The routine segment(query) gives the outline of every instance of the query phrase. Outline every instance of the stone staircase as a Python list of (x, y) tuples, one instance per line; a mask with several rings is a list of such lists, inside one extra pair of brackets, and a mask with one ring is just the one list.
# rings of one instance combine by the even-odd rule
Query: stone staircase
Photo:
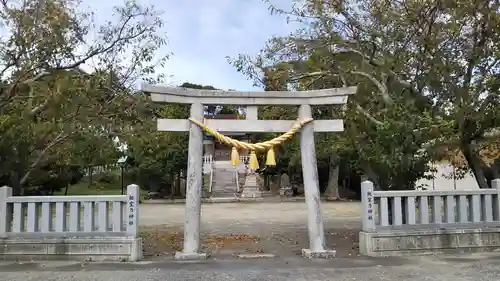
[(211, 198), (225, 198), (229, 197), (232, 198), (236, 196), (237, 191), (237, 187), (235, 175), (235, 168), (231, 166), (231, 163), (226, 163), (224, 162), (220, 163), (216, 162), (214, 166), (212, 187), (212, 191)]

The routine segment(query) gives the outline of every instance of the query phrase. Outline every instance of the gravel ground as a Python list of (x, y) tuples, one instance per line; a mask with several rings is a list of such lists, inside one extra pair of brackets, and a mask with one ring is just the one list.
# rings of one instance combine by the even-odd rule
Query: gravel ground
[[(225, 258), (242, 254), (254, 254), (259, 253), (272, 254), (282, 257), (291, 257), (300, 255), (301, 249), (308, 248), (307, 221), (307, 214), (304, 202), (287, 202), (285, 203), (246, 203), (204, 204), (202, 210), (202, 243), (204, 250), (210, 252), (213, 258)], [(163, 205), (143, 204), (140, 210), (140, 220), (146, 258), (150, 259), (158, 257), (171, 257), (177, 251), (182, 249), (184, 210), (184, 205)], [(360, 207), (358, 202), (323, 203), (325, 218), (325, 232), (327, 248), (337, 249), (337, 255), (341, 257), (358, 256), (358, 235), (360, 224), (359, 213)]]
[(0, 263), (0, 281), (24, 281), (28, 280), (39, 281), (99, 281), (103, 280), (114, 281), (178, 281), (182, 280), (191, 281), (199, 280), (210, 281), (280, 281), (284, 280), (295, 281), (332, 281), (345, 281), (349, 280), (376, 281), (386, 280), (395, 281), (463, 281), (467, 280), (482, 281), (500, 281), (500, 260), (497, 254), (490, 253), (460, 256), (423, 257), (380, 259), (369, 259), (365, 258), (349, 259), (337, 258), (333, 260), (308, 260), (297, 258), (265, 260), (210, 260), (202, 262), (186, 262), (156, 261), (133, 263), (89, 263), (52, 262), (34, 264)]
[[(302, 223), (307, 221), (306, 204), (303, 202), (261, 202), (257, 203), (229, 203), (207, 204), (202, 204), (202, 222), (205, 225), (218, 224), (235, 224), (256, 222), (273, 223)], [(169, 226), (182, 226), (184, 223), (184, 204), (142, 204), (140, 207), (139, 221), (141, 225), (146, 226), (168, 225)], [(360, 202), (342, 202), (324, 202), (322, 205), (325, 220), (334, 220), (340, 218), (360, 219), (361, 207)]]

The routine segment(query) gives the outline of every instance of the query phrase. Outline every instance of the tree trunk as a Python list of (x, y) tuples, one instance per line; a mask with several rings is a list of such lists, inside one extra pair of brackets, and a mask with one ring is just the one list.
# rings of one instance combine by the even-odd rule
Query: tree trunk
[(489, 168), (485, 162), (479, 157), (473, 147), (472, 143), (464, 139), (461, 144), (461, 149), (467, 162), (473, 173), (480, 189), (491, 188), (490, 184), (485, 174), (484, 168)]
[(500, 179), (500, 158), (496, 158), (498, 159), (495, 159), (493, 163), (492, 163), (490, 167), (491, 169), (492, 175), (492, 179)]
[(270, 190), (270, 176), (266, 173), (264, 173), (263, 176), (264, 182), (263, 187), (263, 191), (267, 191)]
[[(176, 190), (178, 185), (180, 185), (179, 180), (179, 174), (175, 174), (177, 175), (174, 175), (172, 182), (170, 185), (170, 199), (174, 199), (174, 198), (176, 194)], [(166, 196), (166, 192), (165, 191), (161, 193), (165, 193)]]
[(93, 171), (92, 166), (89, 166), (88, 169), (89, 178), (89, 182), (88, 187), (90, 188), (92, 184), (93, 178)]
[(16, 171), (12, 171), (11, 174), (12, 193), (13, 196), (20, 196), (24, 195), (22, 194), (23, 192), (22, 187), (19, 180), (19, 173)]
[(361, 167), (364, 173), (365, 174), (361, 176), (361, 182), (368, 180), (372, 182), (374, 185), (375, 190), (384, 190), (388, 188), (386, 187), (380, 186), (382, 185), (378, 176), (373, 170), (370, 166), (369, 164), (363, 165), (362, 163)]
[(174, 198), (177, 194), (181, 194), (180, 189), (181, 191), (181, 177), (182, 171), (179, 171), (176, 176), (174, 184), (170, 185), (172, 186), (172, 198)]
[(339, 178), (339, 159), (337, 155), (336, 154), (332, 154), (329, 158), (329, 174), (328, 183), (325, 191), (325, 195), (328, 201), (329, 200), (336, 200), (341, 199), (339, 193), (339, 186), (338, 182)]

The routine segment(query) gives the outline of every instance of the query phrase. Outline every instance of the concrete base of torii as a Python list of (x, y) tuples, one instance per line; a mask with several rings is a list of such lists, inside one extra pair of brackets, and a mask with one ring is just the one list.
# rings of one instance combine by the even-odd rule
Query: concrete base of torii
[(183, 252), (176, 252), (175, 255), (174, 259), (176, 260), (183, 261), (189, 261), (202, 260), (206, 260), (209, 256), (209, 254), (202, 252), (191, 252), (187, 253)]

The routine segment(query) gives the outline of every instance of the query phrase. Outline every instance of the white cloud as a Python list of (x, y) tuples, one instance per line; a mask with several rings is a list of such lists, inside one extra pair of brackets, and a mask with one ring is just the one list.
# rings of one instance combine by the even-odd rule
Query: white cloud
[[(241, 90), (252, 90), (252, 82), (236, 72), (235, 68), (228, 64), (225, 58), (227, 56), (234, 57), (241, 53), (250, 54), (255, 54), (263, 47), (265, 42), (270, 36), (288, 34), (294, 27), (287, 25), (285, 19), (278, 16), (270, 16), (267, 5), (259, 0), (220, 0), (214, 1), (192, 0), (184, 0), (182, 8), (172, 9), (166, 9), (168, 25), (167, 30), (170, 35), (170, 46), (174, 55), (167, 65), (166, 71), (174, 75), (174, 79), (180, 82), (186, 81), (203, 84), (208, 84), (222, 88), (231, 88)], [(287, 3), (287, 0), (277, 1)], [(169, 14), (169, 10), (175, 12)]]
[[(147, 5), (153, 4), (158, 9), (164, 11), (163, 19), (166, 23), (165, 29), (169, 43), (161, 53), (173, 52), (173, 55), (164, 68), (157, 70), (173, 76), (171, 82), (178, 84), (186, 81), (193, 83), (212, 85), (216, 87), (226, 89), (249, 90), (253, 89), (252, 82), (237, 72), (235, 68), (226, 61), (226, 56), (235, 57), (241, 53), (253, 55), (261, 49), (268, 38), (275, 35), (285, 35), (296, 28), (287, 24), (283, 17), (269, 15), (268, 6), (260, 0), (172, 0), (166, 1), (156, 0), (138, 0), (139, 3)], [(122, 0), (85, 0), (83, 4), (97, 10), (96, 17), (99, 21), (105, 21), (113, 6), (123, 4)], [(276, 3), (284, 7), (292, 5), (290, 0), (277, 0)]]

